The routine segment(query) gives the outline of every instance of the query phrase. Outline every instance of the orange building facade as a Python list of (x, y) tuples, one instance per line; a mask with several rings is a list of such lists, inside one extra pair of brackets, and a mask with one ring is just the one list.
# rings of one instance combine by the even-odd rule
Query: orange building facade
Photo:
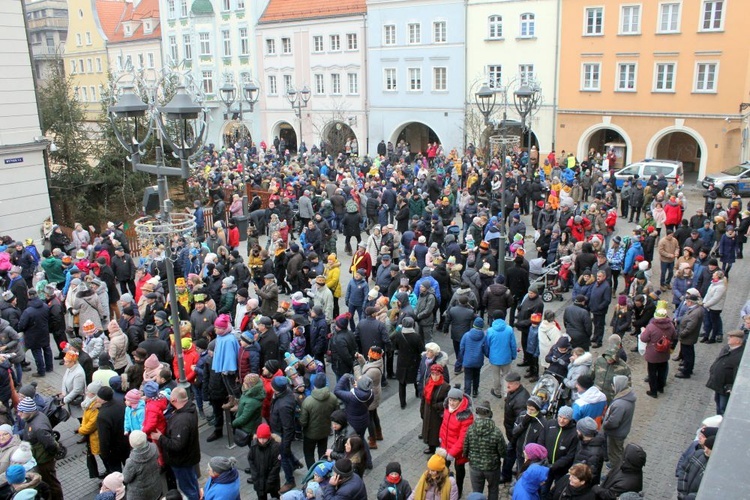
[(646, 0), (639, 3), (620, 0), (564, 0), (562, 10), (556, 150), (575, 153), (579, 160), (585, 159), (592, 148), (603, 153), (612, 147), (619, 155), (618, 166), (647, 158), (682, 160), (686, 172), (699, 178), (749, 159), (748, 128), (750, 93), (750, 48), (745, 40), (747, 28), (744, 24), (750, 15), (750, 0)]

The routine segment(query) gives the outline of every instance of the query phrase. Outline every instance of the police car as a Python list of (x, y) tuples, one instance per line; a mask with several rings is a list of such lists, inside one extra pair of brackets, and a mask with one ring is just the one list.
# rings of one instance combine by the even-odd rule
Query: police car
[(745, 194), (750, 193), (750, 161), (745, 163), (731, 167), (717, 174), (712, 174), (707, 176), (701, 181), (701, 185), (706, 189), (712, 182), (717, 190), (724, 197), (730, 198), (735, 194)]
[(646, 182), (650, 179), (652, 175), (658, 177), (663, 174), (667, 180), (674, 183), (678, 186), (681, 186), (683, 177), (683, 165), (680, 161), (657, 159), (646, 159), (633, 163), (615, 172), (616, 187), (618, 190), (622, 188), (624, 182), (629, 178), (634, 178), (637, 174), (642, 182)]

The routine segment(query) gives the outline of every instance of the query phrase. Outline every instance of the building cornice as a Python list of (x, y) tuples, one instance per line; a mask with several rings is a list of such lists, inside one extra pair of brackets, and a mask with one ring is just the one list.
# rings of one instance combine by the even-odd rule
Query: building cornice
[(586, 110), (564, 109), (558, 109), (558, 115), (579, 115), (610, 116), (633, 117), (661, 118), (674, 119), (672, 118), (695, 119), (717, 119), (724, 120), (728, 117), (743, 116), (736, 113), (724, 113), (720, 114), (714, 113), (687, 113), (665, 112), (641, 111)]

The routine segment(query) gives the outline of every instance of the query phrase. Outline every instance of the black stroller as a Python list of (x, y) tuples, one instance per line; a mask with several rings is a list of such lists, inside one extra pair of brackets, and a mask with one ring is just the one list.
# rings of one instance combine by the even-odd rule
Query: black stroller
[(61, 434), (57, 431), (54, 428), (61, 423), (65, 422), (70, 418), (70, 414), (61, 400), (58, 396), (54, 396), (47, 398), (45, 397), (46, 402), (44, 406), (41, 410), (48, 418), (53, 429), (52, 434), (57, 442), (58, 444), (58, 451), (55, 459), (60, 460), (66, 457), (67, 453), (67, 448), (60, 442), (61, 438)]

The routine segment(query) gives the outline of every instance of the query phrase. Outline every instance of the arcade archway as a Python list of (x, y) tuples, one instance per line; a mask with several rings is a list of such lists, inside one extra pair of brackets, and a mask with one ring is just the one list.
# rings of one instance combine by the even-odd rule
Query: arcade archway
[(223, 143), (225, 147), (233, 147), (237, 146), (242, 147), (251, 145), (251, 135), (249, 130), (244, 123), (238, 120), (234, 120), (232, 121), (227, 121), (224, 125), (222, 132)]
[(588, 157), (592, 149), (605, 157), (610, 148), (614, 150), (617, 158), (615, 168), (619, 169), (631, 163), (632, 147), (632, 142), (626, 132), (621, 127), (608, 123), (599, 123), (588, 128), (580, 137), (576, 154), (580, 162)]
[(430, 127), (420, 122), (408, 122), (395, 130), (391, 137), (391, 142), (398, 148), (399, 142), (404, 141), (408, 144), (408, 147), (411, 154), (420, 153), (426, 154), (429, 144), (436, 142), (441, 143), (440, 139), (435, 131)]
[(697, 140), (690, 135), (684, 132), (670, 132), (657, 141), (655, 157), (661, 159), (677, 160), (683, 162), (683, 168), (685, 172), (696, 172), (698, 171), (703, 153)]
[(351, 127), (346, 123), (338, 121), (334, 121), (327, 124), (324, 129), (323, 136), (325, 143), (325, 152), (335, 157), (340, 153), (344, 153), (350, 155), (357, 155), (359, 150), (359, 145), (356, 135)]
[(293, 126), (287, 122), (283, 121), (276, 124), (273, 129), (274, 144), (277, 137), (280, 142), (278, 154), (283, 154), (285, 149), (288, 149), (292, 154), (297, 152), (298, 146), (298, 141), (296, 132)]

